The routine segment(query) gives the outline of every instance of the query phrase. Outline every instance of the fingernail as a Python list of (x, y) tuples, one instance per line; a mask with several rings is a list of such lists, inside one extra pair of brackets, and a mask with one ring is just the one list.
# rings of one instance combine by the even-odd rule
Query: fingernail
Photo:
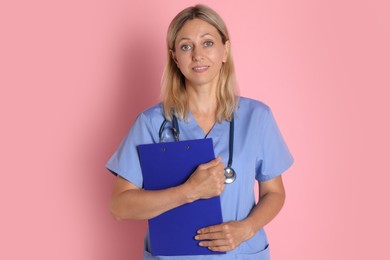
[(195, 240), (199, 240), (199, 236), (195, 236)]

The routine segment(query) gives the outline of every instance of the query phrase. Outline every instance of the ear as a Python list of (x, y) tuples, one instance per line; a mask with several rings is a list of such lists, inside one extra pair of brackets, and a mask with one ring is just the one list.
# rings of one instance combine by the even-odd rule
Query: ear
[(230, 42), (231, 41), (227, 40), (224, 45), (225, 49), (224, 51), (224, 55), (222, 61), (224, 63), (226, 63), (230, 50)]
[(177, 65), (178, 66), (179, 66), (178, 63), (175, 53), (171, 48), (169, 51), (169, 53), (171, 57)]

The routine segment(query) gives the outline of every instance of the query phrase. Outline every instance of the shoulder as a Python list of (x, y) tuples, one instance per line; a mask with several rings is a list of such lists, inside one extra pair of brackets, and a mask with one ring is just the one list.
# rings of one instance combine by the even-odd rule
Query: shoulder
[(162, 111), (162, 103), (158, 103), (153, 106), (150, 107), (141, 112), (140, 115), (142, 115), (148, 117), (153, 117), (158, 116), (163, 114)]
[(161, 125), (164, 120), (161, 104), (157, 104), (144, 110), (143, 112), (139, 113), (136, 119), (129, 132), (132, 134), (133, 139), (137, 142), (142, 141), (141, 143), (145, 143), (158, 142), (158, 137), (159, 129)]
[(148, 108), (139, 114), (139, 117), (143, 117), (147, 119), (152, 120), (152, 121), (156, 119), (163, 119), (163, 112), (162, 103), (159, 103), (153, 106)]
[(271, 110), (269, 106), (262, 102), (261, 101), (245, 97), (240, 97), (239, 102), (238, 108), (237, 110), (238, 114), (248, 114), (248, 113), (256, 115), (265, 115), (269, 114)]
[(134, 125), (139, 125), (137, 126), (143, 127), (150, 128), (152, 131), (164, 121), (163, 111), (161, 102), (157, 104), (144, 110), (143, 112), (139, 113), (137, 117)]

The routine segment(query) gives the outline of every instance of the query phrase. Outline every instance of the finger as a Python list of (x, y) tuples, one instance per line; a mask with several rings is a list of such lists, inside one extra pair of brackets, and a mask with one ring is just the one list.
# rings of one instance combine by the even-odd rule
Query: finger
[(225, 252), (230, 251), (236, 248), (233, 246), (211, 246), (207, 248), (210, 250), (216, 252)]
[(213, 170), (218, 171), (220, 173), (224, 173), (225, 166), (223, 162), (221, 161), (219, 162), (215, 165), (210, 167), (211, 168), (213, 168)]
[(215, 247), (228, 246), (230, 245), (227, 240), (221, 239), (217, 240), (207, 241), (203, 241), (199, 242), (199, 245), (203, 247)]
[(199, 244), (200, 246), (205, 247), (213, 251), (219, 251), (224, 252), (232, 250), (236, 248), (237, 246), (238, 245), (234, 243), (232, 239), (220, 239), (222, 240), (205, 241), (201, 241)]
[(208, 233), (196, 235), (195, 238), (197, 240), (215, 240), (224, 239), (227, 237), (221, 232), (215, 232), (213, 233)]
[(201, 164), (200, 167), (204, 169), (208, 169), (209, 168), (214, 167), (220, 163), (221, 159), (220, 155), (219, 157), (215, 158), (215, 159), (208, 162), (204, 164)]
[(209, 227), (202, 228), (197, 231), (198, 234), (212, 233), (217, 232), (221, 232), (223, 229), (224, 228), (224, 224), (218, 224), (220, 225), (207, 226)]
[(221, 179), (225, 180), (224, 171), (225, 173), (222, 163), (219, 164), (214, 166), (207, 169), (207, 170), (209, 174), (219, 178), (220, 179)]

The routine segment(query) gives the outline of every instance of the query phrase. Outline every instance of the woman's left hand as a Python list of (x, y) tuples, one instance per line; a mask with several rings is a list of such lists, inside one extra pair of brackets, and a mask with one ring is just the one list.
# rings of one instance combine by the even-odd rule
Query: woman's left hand
[(200, 241), (199, 245), (204, 247), (208, 247), (212, 251), (224, 252), (229, 251), (234, 249), (238, 246), (243, 242), (249, 239), (254, 235), (251, 227), (248, 222), (240, 221), (232, 221), (217, 225), (211, 226), (198, 230), (198, 233), (195, 237), (195, 239)]

